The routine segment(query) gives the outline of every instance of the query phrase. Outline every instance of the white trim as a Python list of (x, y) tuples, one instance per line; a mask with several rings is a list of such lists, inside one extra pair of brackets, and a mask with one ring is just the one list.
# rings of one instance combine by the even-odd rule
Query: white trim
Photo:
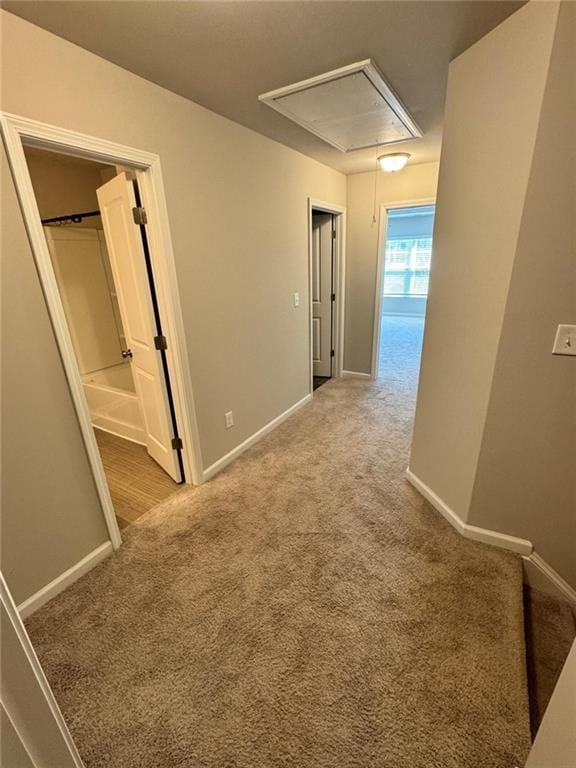
[(184, 447), (183, 458), (187, 482), (200, 483), (202, 479), (201, 455), (184, 332), (160, 161), (157, 155), (7, 113), (0, 113), (0, 122), (19, 200), (42, 287), (94, 477), (95, 483), (113, 547), (118, 548), (122, 542), (100, 455), (92, 428), (90, 415), (45, 237), (23, 148), (23, 139), (27, 144), (58, 152), (114, 164), (131, 165), (140, 169), (141, 196), (147, 210), (154, 276), (160, 302), (163, 330), (168, 340), (168, 360), (177, 419)]
[(309, 394), (304, 397), (237, 446), (231, 451), (204, 470), (204, 481), (211, 479), (241, 454), (261, 439), (288, 418), (305, 405), (312, 401), (312, 395)]
[(22, 619), (25, 619), (54, 597), (76, 581), (113, 553), (113, 547), (111, 542), (107, 541), (91, 552), (70, 568), (65, 571), (19, 605), (18, 610)]
[[(143, 430), (124, 423), (122, 423), (122, 429), (125, 430), (122, 434), (116, 426), (119, 422), (114, 419), (110, 419), (105, 416), (97, 415), (92, 417), (92, 422), (93, 428), (120, 438), (138, 445), (146, 447), (145, 439), (142, 439), (143, 434)], [(133, 434), (140, 435), (140, 439), (133, 437)], [(113, 426), (103, 426), (106, 425), (110, 424)]]
[(407, 480), (459, 533), (463, 535), (465, 525), (458, 515), (449, 507), (444, 503), (440, 497), (436, 494), (425, 484), (407, 467), (405, 474)]
[(343, 370), (342, 372), (342, 376), (348, 378), (372, 379), (371, 374), (362, 372)]
[(524, 576), (524, 582), (530, 586), (557, 597), (570, 603), (571, 607), (576, 611), (576, 590), (571, 587), (542, 557), (534, 552), (527, 556), (523, 556)]
[(18, 644), (26, 659), (28, 666), (45, 701), (48, 709), (57, 728), (60, 732), (67, 748), (72, 762), (76, 768), (84, 768), (82, 760), (71, 735), (33, 647), (27, 633), (20, 615), (5, 581), (4, 577), (0, 571), (0, 600), (5, 609)]
[(0, 698), (0, 709), (4, 714), (16, 736), (18, 739), (20, 746), (27, 758), (33, 768), (41, 768), (30, 753), (25, 737), (20, 731), (16, 723), (15, 723), (3, 701)]
[(333, 320), (334, 346), (334, 368), (331, 375), (335, 378), (342, 376), (344, 349), (345, 280), (346, 270), (346, 238), (347, 216), (346, 207), (312, 198), (308, 198), (308, 294), (309, 328), (309, 392), (313, 395), (313, 327), (312, 286), (312, 211), (319, 211), (335, 215), (336, 237), (336, 246), (334, 264), (334, 285), (336, 297)]
[(421, 495), (465, 538), (489, 544), (515, 552), (522, 555), (531, 555), (534, 546), (530, 541), (491, 530), (467, 524), (431, 489), (424, 483), (408, 468), (405, 473), (406, 478)]
[(366, 59), (308, 79), (261, 94), (259, 100), (289, 119), (295, 122), (327, 143), (343, 152), (347, 152), (369, 147), (380, 146), (375, 136), (375, 142), (359, 147), (349, 148), (329, 139), (314, 127), (313, 123), (296, 118), (292, 112), (284, 106), (284, 102), (279, 100), (291, 94), (295, 93), (360, 72), (362, 71), (411, 135), (407, 139), (389, 143), (397, 144), (423, 137), (422, 131), (372, 60)]
[(464, 524), (464, 537), (473, 540), (485, 543), (515, 552), (521, 555), (525, 555), (531, 553), (533, 546), (531, 541), (488, 529), (480, 528), (474, 525)]
[(381, 329), (382, 294), (384, 275), (384, 264), (383, 253), (387, 237), (388, 219), (388, 212), (392, 210), (430, 205), (436, 205), (436, 200), (429, 198), (382, 204), (379, 210), (379, 225), (377, 255), (377, 267), (375, 291), (373, 329), (371, 365), (371, 379), (377, 379), (378, 369)]

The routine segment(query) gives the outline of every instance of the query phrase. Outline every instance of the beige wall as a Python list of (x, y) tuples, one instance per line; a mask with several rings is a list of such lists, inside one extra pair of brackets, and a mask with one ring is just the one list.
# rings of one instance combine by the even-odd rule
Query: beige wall
[(7, 715), (4, 708), (0, 702), (0, 732), (2, 735), (0, 742), (0, 765), (8, 766), (11, 768), (35, 768), (32, 760)]
[(576, 721), (576, 640), (572, 647), (546, 710), (526, 763), (524, 768), (569, 768), (576, 765), (576, 729), (574, 725)]
[[(211, 464), (309, 393), (307, 196), (346, 205), (346, 178), (339, 173), (160, 88), (2, 10), (2, 107), (7, 111), (160, 154), (162, 164), (198, 419), (204, 466)], [(21, 599), (48, 580), (48, 573), (40, 567), (16, 571), (32, 541), (30, 530), (22, 528), (15, 513), (7, 538), (13, 555), (11, 586)], [(43, 499), (59, 511), (59, 523), (71, 529), (76, 507), (92, 518), (90, 524), (101, 532), (103, 519), (94, 508), (95, 498), (87, 465), (77, 471), (74, 488), (80, 498), (59, 508), (44, 488)], [(76, 445), (75, 463), (85, 461), (76, 425), (63, 420), (58, 428), (59, 449), (50, 455), (51, 487), (67, 485), (60, 467), (69, 442)], [(10, 448), (9, 459), (15, 485), (28, 483), (30, 470), (46, 459)], [(53, 398), (69, 405), (68, 391), (63, 379), (35, 398), (36, 409), (49, 409)], [(32, 398), (27, 384), (22, 390), (13, 385), (12, 414), (28, 409)], [(86, 554), (85, 548), (71, 544), (67, 552), (67, 568)], [(30, 519), (39, 514), (37, 504), (25, 497), (18, 503)], [(32, 412), (19, 418), (30, 423), (17, 442), (34, 433), (37, 424)], [(224, 430), (224, 412), (233, 409), (235, 428)], [(39, 347), (34, 362), (41, 370), (49, 353)], [(29, 253), (20, 242), (25, 269), (33, 271)], [(302, 298), (299, 308), (293, 308), (292, 293), (299, 290)], [(44, 539), (47, 548), (57, 532), (50, 528)], [(19, 339), (17, 360), (27, 354)], [(15, 380), (20, 374), (16, 361), (10, 374)], [(49, 571), (57, 568), (57, 558), (51, 555)], [(32, 388), (38, 375), (28, 381)]]
[(529, 3), (454, 61), (450, 66), (434, 235), (434, 253), (427, 312), (419, 390), (410, 467), (414, 474), (466, 522), (468, 517), (508, 292), (523, 210), (556, 20), (556, 5), (549, 3)]
[[(3, 595), (0, 604), (0, 630), (1, 666), (0, 675), (2, 682), (0, 711), (2, 728), (0, 742), (0, 765), (4, 768), (74, 768), (75, 764), (61, 729), (53, 715), (30, 660), (26, 641), (13, 623), (14, 616)], [(28, 760), (30, 755), (34, 762)]]
[(560, 14), (538, 130), (505, 313), (468, 521), (478, 526), (501, 531), (532, 540), (538, 553), (576, 587), (576, 358), (551, 356), (551, 348), (558, 322), (576, 323), (576, 44), (576, 4), (565, 3)]
[(108, 537), (78, 424), (7, 165), (3, 151), (2, 156), (2, 445), (2, 570), (16, 602), (20, 603), (106, 541)]
[[(382, 205), (435, 199), (438, 173), (438, 163), (430, 163), (408, 167), (395, 175), (382, 172), (348, 175), (348, 187), (347, 254), (344, 363), (344, 370), (370, 373), (371, 364), (376, 288), (377, 257), (380, 209)], [(376, 222), (373, 222), (374, 210), (375, 182), (376, 186)]]
[[(51, 218), (79, 212), (97, 211), (99, 207), (96, 195), (96, 189), (103, 184), (103, 172), (112, 167), (85, 161), (35, 148), (27, 147), (25, 153), (41, 218)], [(84, 220), (76, 226), (102, 229), (100, 216)]]

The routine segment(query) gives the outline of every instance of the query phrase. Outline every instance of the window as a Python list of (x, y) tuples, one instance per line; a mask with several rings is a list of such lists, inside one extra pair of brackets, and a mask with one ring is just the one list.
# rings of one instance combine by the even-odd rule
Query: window
[[(435, 206), (430, 204), (392, 208), (387, 211), (386, 232), (386, 241), (384, 251), (384, 267), (383, 296), (400, 299), (412, 297), (423, 298), (427, 297), (431, 264)], [(408, 307), (409, 301), (404, 308)]]

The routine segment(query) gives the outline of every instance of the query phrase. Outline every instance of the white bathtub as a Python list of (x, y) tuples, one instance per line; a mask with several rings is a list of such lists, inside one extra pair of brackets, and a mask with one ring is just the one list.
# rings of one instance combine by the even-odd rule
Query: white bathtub
[(84, 391), (90, 412), (93, 426), (134, 442), (145, 444), (145, 436), (142, 416), (134, 385), (130, 364), (126, 362), (84, 375), (82, 377)]

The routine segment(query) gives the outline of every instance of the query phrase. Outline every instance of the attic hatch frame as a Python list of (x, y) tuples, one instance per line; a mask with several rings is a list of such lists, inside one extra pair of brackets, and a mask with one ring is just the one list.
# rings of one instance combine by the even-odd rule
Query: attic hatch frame
[[(24, 151), (24, 144), (64, 155), (131, 167), (138, 179), (143, 204), (147, 210), (149, 226), (148, 232), (153, 260), (154, 280), (159, 297), (162, 326), (168, 339), (167, 357), (177, 419), (183, 441), (183, 458), (186, 484), (200, 485), (204, 480), (198, 431), (179, 293), (160, 160), (158, 155), (5, 112), (0, 112), (0, 124), (19, 202), (42, 288), (98, 494), (112, 547), (118, 549), (122, 541), (100, 455), (97, 445), (74, 351), (40, 216)], [(27, 615), (40, 606), (32, 595), (30, 605), (18, 606), (22, 615)], [(48, 594), (45, 601), (54, 595)]]
[[(340, 151), (346, 153), (379, 146), (392, 146), (423, 137), (423, 132), (401, 101), (399, 97), (388, 83), (372, 59), (366, 59), (323, 74), (277, 89), (264, 93), (258, 97), (260, 101)], [(314, 129), (311, 123), (298, 119), (283, 105), (278, 102), (281, 98), (359, 73), (364, 74), (392, 111), (411, 135), (393, 142), (374, 142), (349, 149), (328, 138), (319, 131)]]

